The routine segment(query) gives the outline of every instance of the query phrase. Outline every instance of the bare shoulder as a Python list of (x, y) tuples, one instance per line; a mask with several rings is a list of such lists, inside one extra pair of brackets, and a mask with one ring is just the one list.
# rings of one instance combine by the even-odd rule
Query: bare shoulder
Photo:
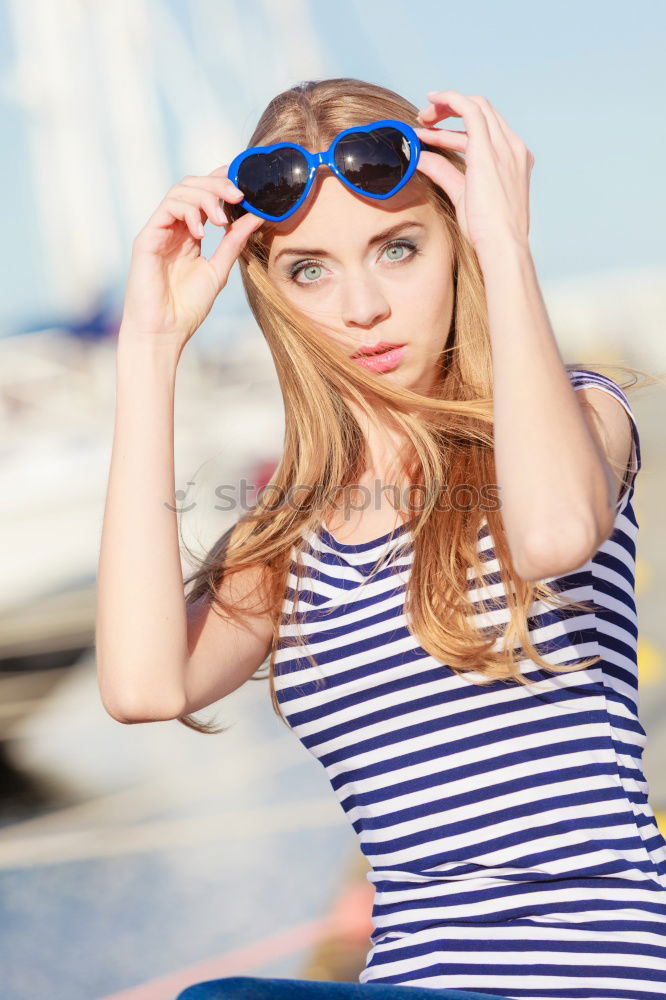
[(595, 440), (605, 456), (613, 474), (615, 486), (615, 498), (618, 499), (630, 466), (632, 451), (632, 435), (631, 418), (622, 402), (608, 391), (595, 386), (586, 386), (578, 389), (576, 394), (582, 405), (583, 412)]

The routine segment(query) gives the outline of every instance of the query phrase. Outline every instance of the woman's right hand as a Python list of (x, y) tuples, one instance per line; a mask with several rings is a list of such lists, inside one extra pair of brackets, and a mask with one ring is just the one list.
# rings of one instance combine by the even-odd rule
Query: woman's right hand
[[(161, 344), (169, 342), (180, 351), (206, 318), (218, 294), (225, 286), (232, 266), (244, 247), (248, 238), (265, 220), (248, 211), (230, 224), (219, 200), (239, 203), (244, 195), (227, 177), (228, 165), (223, 165), (206, 176), (188, 176), (172, 187), (133, 242), (130, 269), (124, 301), (122, 323), (131, 336), (154, 338)], [(209, 219), (225, 229), (225, 234), (214, 253), (208, 260), (200, 254), (203, 223)]]

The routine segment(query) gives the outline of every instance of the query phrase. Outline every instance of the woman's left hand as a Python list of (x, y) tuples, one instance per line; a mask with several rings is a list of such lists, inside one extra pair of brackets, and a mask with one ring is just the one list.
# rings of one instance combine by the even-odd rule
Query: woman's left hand
[(417, 115), (425, 126), (433, 126), (436, 122), (452, 116), (462, 117), (467, 131), (416, 127), (415, 131), (422, 142), (434, 147), (465, 153), (465, 171), (464, 175), (449, 159), (423, 149), (416, 167), (443, 189), (454, 204), (460, 228), (479, 254), (489, 247), (493, 252), (510, 241), (526, 245), (528, 241), (529, 219), (529, 182), (535, 157), (485, 97), (464, 95), (452, 90), (428, 92), (430, 103)]

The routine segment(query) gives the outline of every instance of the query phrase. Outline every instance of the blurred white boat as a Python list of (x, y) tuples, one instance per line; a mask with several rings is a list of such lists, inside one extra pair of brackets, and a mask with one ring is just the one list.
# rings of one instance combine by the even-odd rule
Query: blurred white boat
[[(111, 451), (115, 406), (115, 338), (87, 342), (54, 329), (0, 339), (0, 537), (4, 571), (0, 577), (0, 731), (20, 713), (24, 699), (16, 689), (17, 675), (32, 671), (32, 694), (55, 682), (56, 674), (93, 643), (96, 572)], [(243, 478), (253, 487), (255, 470), (277, 461), (283, 442), (282, 406), (270, 352), (253, 323), (245, 318), (243, 334), (222, 358), (207, 353), (193, 338), (180, 360), (176, 383), (174, 451), (180, 529), (183, 542), (183, 574), (191, 567), (187, 547), (197, 555), (242, 514), (239, 482)]]

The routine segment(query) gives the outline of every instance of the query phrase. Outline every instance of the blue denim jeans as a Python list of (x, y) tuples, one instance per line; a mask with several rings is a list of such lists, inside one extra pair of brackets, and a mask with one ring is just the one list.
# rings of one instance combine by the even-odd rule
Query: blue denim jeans
[(501, 994), (466, 990), (417, 987), (383, 983), (333, 982), (278, 978), (271, 978), (237, 975), (206, 981), (189, 986), (178, 994), (175, 1000), (510, 1000)]

